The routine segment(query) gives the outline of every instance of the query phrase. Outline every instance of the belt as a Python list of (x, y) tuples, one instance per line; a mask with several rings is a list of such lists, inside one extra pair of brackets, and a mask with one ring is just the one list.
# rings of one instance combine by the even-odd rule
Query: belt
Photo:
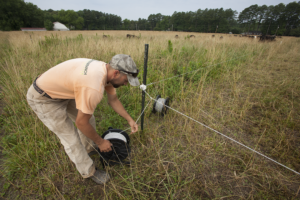
[(40, 77), (38, 77), (34, 80), (33, 85), (33, 86), (38, 93), (43, 94), (45, 95), (42, 95), (48, 98), (53, 99), (51, 97), (36, 85), (36, 80)]

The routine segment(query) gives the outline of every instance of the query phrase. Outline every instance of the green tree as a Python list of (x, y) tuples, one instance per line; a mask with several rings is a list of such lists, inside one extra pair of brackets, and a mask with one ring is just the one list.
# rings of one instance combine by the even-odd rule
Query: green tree
[(53, 22), (51, 22), (48, 18), (46, 21), (45, 19), (44, 26), (47, 30), (53, 30), (53, 26), (54, 26)]
[(82, 30), (84, 23), (84, 19), (82, 17), (78, 17), (75, 23), (75, 28), (78, 30)]
[(22, 18), (23, 17), (22, 15), (24, 11), (24, 9), (26, 5), (23, 0), (1, 0), (0, 3), (0, 29), (3, 30), (7, 31), (14, 30), (19, 30), (24, 24), (24, 22)]
[(35, 5), (31, 3), (26, 3), (22, 0), (1, 0), (0, 3), (0, 29), (9, 31), (10, 30), (20, 30), (21, 27), (43, 27), (44, 23), (44, 20), (43, 11), (40, 9)]
[(71, 29), (75, 29), (80, 30), (83, 28), (84, 24), (84, 18), (79, 15), (83, 13), (78, 12), (80, 13), (79, 14), (76, 12), (72, 10), (60, 10), (60, 11), (48, 13), (50, 12), (45, 12), (45, 18), (46, 20), (50, 20), (51, 22), (58, 21), (64, 24)]
[(155, 30), (153, 29), (155, 28), (157, 23), (158, 23), (162, 20), (163, 16), (161, 13), (157, 13), (159, 14), (150, 14), (148, 17), (148, 22), (150, 23), (151, 29), (151, 30)]
[(31, 3), (26, 3), (22, 14), (22, 18), (24, 22), (24, 26), (27, 27), (43, 27), (44, 25), (44, 14), (42, 10), (35, 5)]
[(286, 20), (286, 26), (285, 24), (286, 33), (284, 34), (289, 35), (290, 35), (291, 30), (296, 28), (299, 27), (300, 23), (300, 4), (295, 2), (290, 2), (292, 3), (287, 4), (284, 11), (284, 17)]
[(149, 23), (147, 19), (143, 19), (139, 18), (137, 22), (138, 26), (138, 29), (141, 30), (150, 30), (150, 27)]
[(170, 29), (171, 25), (170, 24), (170, 18), (172, 17), (168, 16), (162, 16), (162, 20), (156, 23), (156, 28), (155, 26), (154, 30), (166, 30)]
[(257, 18), (257, 24), (258, 22), (257, 27), (257, 31), (258, 31), (262, 22), (266, 17), (266, 12), (268, 8), (266, 5), (261, 5), (263, 6), (258, 7), (257, 12), (258, 17)]
[(77, 20), (79, 17), (77, 13), (75, 11), (71, 10), (67, 10), (65, 14), (65, 18), (69, 27), (70, 28), (76, 25), (77, 21)]
[(128, 30), (130, 22), (130, 20), (126, 18), (126, 19), (123, 20), (123, 22), (125, 30)]

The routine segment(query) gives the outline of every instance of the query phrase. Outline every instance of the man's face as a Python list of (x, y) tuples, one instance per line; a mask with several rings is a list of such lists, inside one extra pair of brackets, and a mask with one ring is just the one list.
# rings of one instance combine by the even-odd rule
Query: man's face
[(123, 74), (124, 73), (119, 73), (119, 75), (117, 77), (110, 81), (110, 82), (114, 88), (119, 88), (117, 87), (123, 86), (128, 84), (128, 80), (127, 75)]

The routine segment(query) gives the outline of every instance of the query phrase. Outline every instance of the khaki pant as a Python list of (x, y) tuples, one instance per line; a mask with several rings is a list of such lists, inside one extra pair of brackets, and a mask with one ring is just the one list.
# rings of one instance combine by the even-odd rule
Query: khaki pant
[[(95, 173), (95, 167), (93, 163), (93, 160), (89, 157), (88, 153), (93, 150), (95, 145), (93, 141), (85, 136), (80, 130), (75, 128), (74, 123), (76, 119), (78, 111), (76, 108), (76, 104), (74, 99), (69, 100), (59, 99), (50, 99), (39, 94), (34, 88), (32, 84), (27, 93), (27, 99), (28, 103), (33, 110), (37, 115), (40, 120), (53, 132), (57, 135), (61, 142), (64, 147), (65, 151), (71, 160), (76, 166), (77, 169), (83, 178), (87, 178), (91, 176)], [(89, 122), (96, 129), (95, 119), (93, 115)]]

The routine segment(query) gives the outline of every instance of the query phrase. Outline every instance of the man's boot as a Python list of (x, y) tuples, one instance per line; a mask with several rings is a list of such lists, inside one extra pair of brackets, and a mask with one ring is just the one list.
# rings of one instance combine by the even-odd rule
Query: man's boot
[(93, 176), (89, 177), (90, 178), (98, 184), (104, 184), (108, 182), (110, 178), (109, 174), (105, 171), (98, 170), (96, 167), (96, 170)]

